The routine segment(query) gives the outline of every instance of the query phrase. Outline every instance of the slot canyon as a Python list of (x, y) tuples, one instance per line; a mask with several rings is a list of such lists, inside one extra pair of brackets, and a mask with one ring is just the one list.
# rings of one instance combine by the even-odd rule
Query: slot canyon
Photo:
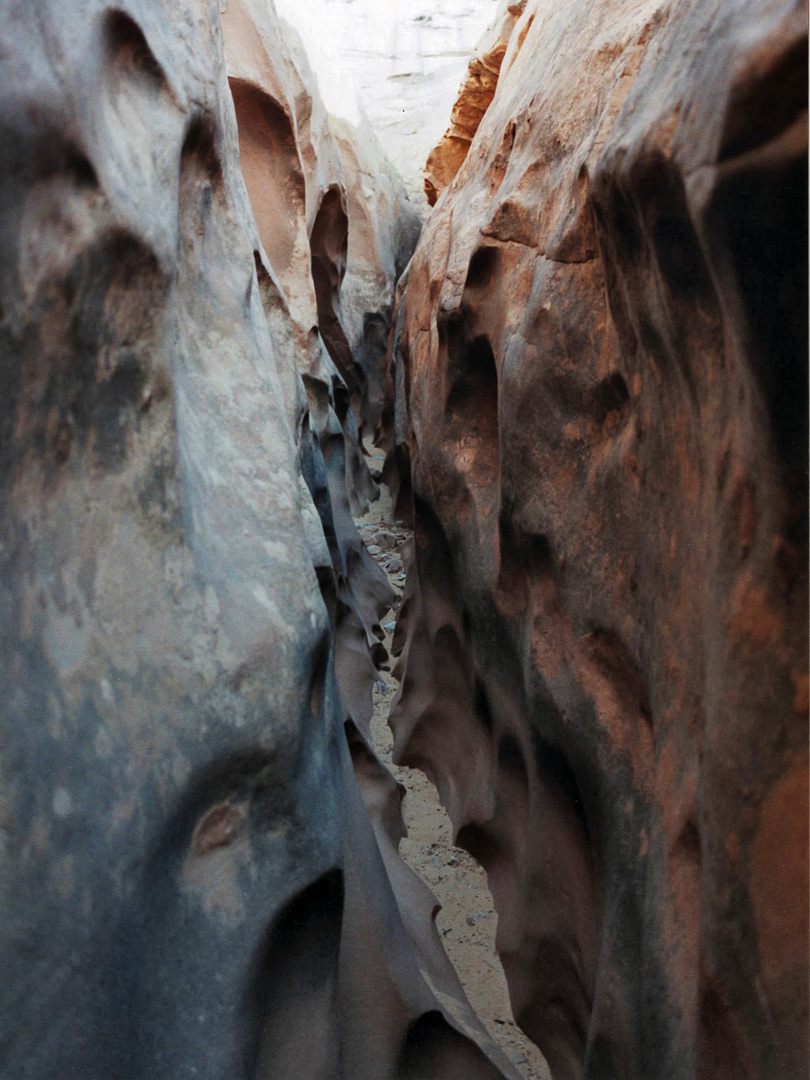
[[(395, 71), (394, 38), (356, 45), (382, 80), (356, 118), (330, 113), (309, 60), (307, 34), (269, 0), (6, 0), (0, 7), (0, 688), (0, 1078), (7, 1080), (802, 1080), (808, 1075), (807, 4), (793, 0), (470, 0), (410, 6), (419, 63)], [(336, 11), (363, 10), (370, 40), (383, 16), (357, 0), (331, 0)], [(476, 981), (485, 968), (505, 1003), (489, 1013)], [(451, 915), (470, 938), (453, 954)]]

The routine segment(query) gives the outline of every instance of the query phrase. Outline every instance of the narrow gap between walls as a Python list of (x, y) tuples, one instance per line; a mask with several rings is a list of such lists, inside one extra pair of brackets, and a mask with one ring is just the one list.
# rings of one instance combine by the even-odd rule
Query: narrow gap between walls
[[(402, 858), (426, 883), (442, 905), (436, 920), (438, 933), (472, 1006), (498, 1047), (510, 1058), (526, 1080), (552, 1080), (542, 1054), (514, 1022), (504, 974), (494, 946), (498, 920), (484, 869), (469, 853), (453, 844), (451, 823), (434, 786), (421, 771), (392, 764), (393, 735), (388, 724), (391, 703), (399, 685), (391, 672), (396, 660), (391, 651), (396, 619), (405, 583), (404, 549), (412, 534), (402, 521), (395, 520), (392, 500), (386, 486), (378, 478), (380, 497), (355, 521), (368, 551), (386, 574), (396, 594), (394, 605), (383, 619), (384, 643), (389, 659), (380, 666), (374, 692), (374, 708), (371, 730), (377, 755), (407, 791), (402, 808), (407, 834), (398, 847)], [(366, 442), (369, 465), (375, 476), (381, 471), (385, 454)]]

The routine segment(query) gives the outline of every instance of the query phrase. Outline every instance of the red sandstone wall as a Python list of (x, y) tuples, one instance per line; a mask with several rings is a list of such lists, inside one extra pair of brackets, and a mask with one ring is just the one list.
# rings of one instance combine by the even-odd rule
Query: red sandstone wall
[(529, 0), (511, 35), (496, 91), (450, 189), (440, 197), (410, 268), (392, 355), (396, 460), (410, 464), (416, 543), (400, 628), (402, 688), (394, 719), (398, 760), (421, 766), (436, 779), (461, 842), (484, 861), (499, 910), (498, 942), (518, 1020), (545, 1052), (556, 1078), (798, 1078), (807, 1069), (807, 669), (806, 8), (793, 2), (702, 3)]

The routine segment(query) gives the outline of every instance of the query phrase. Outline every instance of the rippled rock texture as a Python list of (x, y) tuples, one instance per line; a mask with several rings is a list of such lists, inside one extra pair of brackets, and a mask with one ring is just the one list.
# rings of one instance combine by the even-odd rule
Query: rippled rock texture
[[(375, 492), (359, 451), (351, 396), (365, 425), (366, 365), (379, 363), (378, 321), (388, 318), (394, 279), (414, 238), (410, 215), (389, 171), (374, 198), (398, 207), (402, 229), (375, 230), (371, 205), (347, 193), (347, 158), (362, 171), (373, 148), (343, 149), (310, 91), (296, 45), (284, 46), (273, 11), (249, 0), (213, 3), (79, 1), (7, 4), (0, 30), (2, 165), (0, 169), (0, 561), (0, 733), (0, 1070), (4, 1078), (318, 1078), (493, 1077), (514, 1075), (477, 1026), (432, 928), (433, 899), (398, 859), (399, 790), (366, 745), (376, 623), (390, 601), (390, 587), (364, 551), (349, 512)], [(342, 320), (344, 278), (352, 317)]]
[(395, 714), (395, 760), (422, 767), (435, 778), (461, 843), (485, 863), (499, 913), (498, 942), (517, 1020), (545, 1052), (556, 1080), (804, 1076), (807, 1068), (807, 668), (806, 9), (791, 2), (702, 3), (529, 0), (510, 37), (496, 92), (453, 183), (440, 197), (410, 267), (392, 359), (391, 385), (398, 398), (391, 463), (410, 464), (416, 549), (398, 633), (403, 683)]

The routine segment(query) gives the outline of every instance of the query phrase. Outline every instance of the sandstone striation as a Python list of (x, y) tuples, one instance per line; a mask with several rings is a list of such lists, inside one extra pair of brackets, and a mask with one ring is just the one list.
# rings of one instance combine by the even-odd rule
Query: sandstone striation
[[(286, 46), (272, 10), (253, 0), (196, 3), (92, 0), (31, 5), (13, 0), (0, 27), (2, 163), (0, 170), (0, 398), (0, 686), (0, 956), (0, 1070), (4, 1078), (328, 1078), (515, 1077), (475, 1019), (432, 927), (436, 901), (398, 858), (400, 788), (372, 754), (366, 737), (378, 620), (391, 601), (390, 587), (360, 542), (350, 511), (375, 493), (360, 453), (351, 397), (364, 424), (377, 408), (357, 372), (379, 360), (378, 325), (357, 353), (356, 327), (388, 317), (394, 279), (414, 239), (411, 216), (385, 169), (377, 199), (400, 223), (378, 229), (370, 213), (355, 256), (351, 236), (354, 196), (346, 197), (345, 132), (339, 148), (294, 43)], [(341, 307), (343, 280), (366, 283), (350, 290), (350, 319)], [(352, 161), (363, 163), (375, 149), (357, 147)]]
[(789, 0), (768, 4), (529, 0), (510, 36), (495, 92), (453, 182), (430, 217), (408, 272), (391, 353), (390, 463), (412, 503), (415, 544), (397, 636), (402, 684), (393, 717), (396, 761), (423, 768), (436, 783), (461, 843), (485, 864), (499, 914), (498, 941), (517, 1021), (544, 1051), (556, 1080), (783, 1079), (807, 1072), (807, 489), (806, 6)]

